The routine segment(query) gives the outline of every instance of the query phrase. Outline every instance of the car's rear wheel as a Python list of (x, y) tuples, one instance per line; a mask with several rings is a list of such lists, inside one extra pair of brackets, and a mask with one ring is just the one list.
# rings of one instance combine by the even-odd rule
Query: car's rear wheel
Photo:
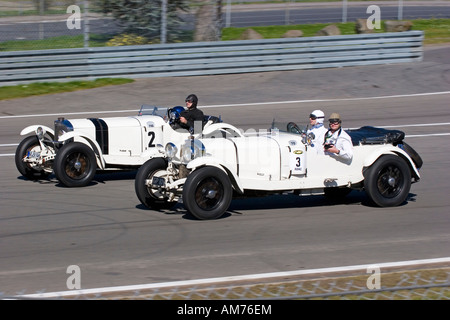
[(207, 220), (216, 219), (222, 216), (228, 208), (232, 199), (232, 186), (229, 178), (225, 172), (218, 168), (214, 167), (204, 167), (193, 171), (187, 178), (183, 190), (183, 203), (185, 207), (192, 215), (201, 220)]
[(46, 178), (51, 173), (44, 171), (42, 167), (33, 166), (29, 163), (23, 161), (28, 154), (28, 152), (34, 152), (41, 153), (41, 147), (38, 138), (35, 136), (29, 136), (20, 142), (16, 150), (15, 157), (15, 163), (18, 170), (23, 176), (31, 180), (34, 180)]
[(54, 170), (56, 178), (66, 187), (81, 187), (85, 186), (91, 182), (96, 172), (97, 166), (95, 154), (92, 149), (83, 143), (76, 142), (72, 142), (65, 145), (59, 150), (55, 159)]
[(167, 197), (157, 188), (153, 188), (146, 185), (146, 180), (151, 180), (155, 177), (159, 177), (164, 178), (167, 174), (167, 161), (163, 158), (154, 158), (144, 163), (139, 169), (136, 175), (135, 180), (135, 191), (138, 198), (142, 204), (149, 208), (156, 210), (166, 209), (170, 209), (176, 205), (178, 201), (168, 201)]
[(408, 165), (402, 157), (391, 155), (383, 155), (373, 165), (368, 168), (364, 174), (365, 178), (364, 183), (364, 187), (369, 198), (378, 206), (383, 207), (397, 206), (401, 204), (406, 200), (410, 190), (411, 184), (411, 173)]

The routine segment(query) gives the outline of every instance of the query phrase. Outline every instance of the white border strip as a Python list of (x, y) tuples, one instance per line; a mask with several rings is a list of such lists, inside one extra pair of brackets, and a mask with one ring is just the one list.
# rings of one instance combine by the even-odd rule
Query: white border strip
[(53, 298), (73, 296), (79, 296), (97, 294), (106, 294), (115, 292), (134, 291), (162, 288), (195, 285), (201, 285), (222, 282), (228, 282), (252, 280), (256, 279), (273, 278), (317, 274), (342, 272), (351, 271), (362, 270), (366, 271), (370, 267), (388, 268), (393, 267), (401, 267), (428, 264), (441, 263), (450, 263), (450, 257), (443, 258), (416, 260), (398, 262), (378, 263), (363, 265), (314, 269), (256, 274), (237, 276), (221, 277), (182, 281), (167, 282), (150, 284), (123, 286), (109, 287), (79, 290), (42, 293), (16, 296), (16, 298)]
[[(255, 106), (262, 105), (285, 104), (303, 103), (320, 102), (350, 101), (368, 100), (377, 99), (401, 98), (408, 97), (428, 96), (435, 95), (450, 94), (450, 91), (445, 91), (443, 92), (421, 93), (417, 94), (397, 95), (354, 98), (328, 99), (299, 100), (289, 101), (267, 102), (250, 103), (236, 104), (216, 105), (206, 106), (201, 106), (202, 109), (208, 108), (231, 107)], [(137, 114), (138, 109), (126, 110), (104, 111), (83, 112), (71, 113), (45, 114), (25, 115), (1, 116), (0, 119), (20, 118), (31, 117), (57, 116), (64, 115), (96, 114), (103, 113), (115, 113), (136, 112)]]

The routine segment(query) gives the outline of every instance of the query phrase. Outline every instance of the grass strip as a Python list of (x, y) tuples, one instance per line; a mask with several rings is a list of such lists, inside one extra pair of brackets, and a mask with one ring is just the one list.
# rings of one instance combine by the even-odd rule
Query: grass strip
[(59, 82), (39, 82), (27, 84), (0, 87), (0, 100), (19, 98), (65, 92), (69, 92), (112, 85), (120, 85), (134, 82), (134, 79), (116, 78), (100, 78), (90, 81), (81, 81)]

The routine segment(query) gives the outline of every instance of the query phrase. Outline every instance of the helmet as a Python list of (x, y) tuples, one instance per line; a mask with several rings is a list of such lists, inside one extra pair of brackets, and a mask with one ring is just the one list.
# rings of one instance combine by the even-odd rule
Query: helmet
[(192, 102), (192, 107), (197, 107), (198, 99), (196, 95), (195, 94), (191, 94), (187, 96), (185, 100), (187, 102)]
[(315, 117), (316, 119), (316, 123), (320, 123), (323, 124), (324, 118), (324, 112), (320, 110), (314, 110), (310, 115), (310, 117)]
[(176, 106), (174, 107), (169, 109), (168, 111), (169, 123), (172, 124), (176, 123), (179, 120), (181, 112), (185, 110), (184, 107), (180, 106)]

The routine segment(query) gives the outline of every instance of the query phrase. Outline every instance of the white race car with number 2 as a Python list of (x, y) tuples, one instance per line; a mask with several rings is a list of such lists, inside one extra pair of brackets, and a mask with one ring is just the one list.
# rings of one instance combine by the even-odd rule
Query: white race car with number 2
[[(89, 184), (98, 170), (119, 169), (137, 170), (144, 162), (153, 157), (164, 155), (165, 140), (180, 145), (191, 135), (186, 129), (175, 130), (171, 127), (179, 118), (179, 112), (174, 110), (184, 107), (164, 108), (144, 105), (136, 116), (74, 119), (57, 118), (54, 122), (54, 129), (43, 125), (32, 125), (23, 129), (20, 135), (30, 135), (21, 141), (16, 150), (15, 161), (18, 171), (24, 176), (30, 179), (38, 179), (45, 178), (53, 173), (62, 185), (69, 187), (81, 187)], [(221, 121), (218, 117), (205, 116), (204, 126), (206, 127), (212, 122)]]

